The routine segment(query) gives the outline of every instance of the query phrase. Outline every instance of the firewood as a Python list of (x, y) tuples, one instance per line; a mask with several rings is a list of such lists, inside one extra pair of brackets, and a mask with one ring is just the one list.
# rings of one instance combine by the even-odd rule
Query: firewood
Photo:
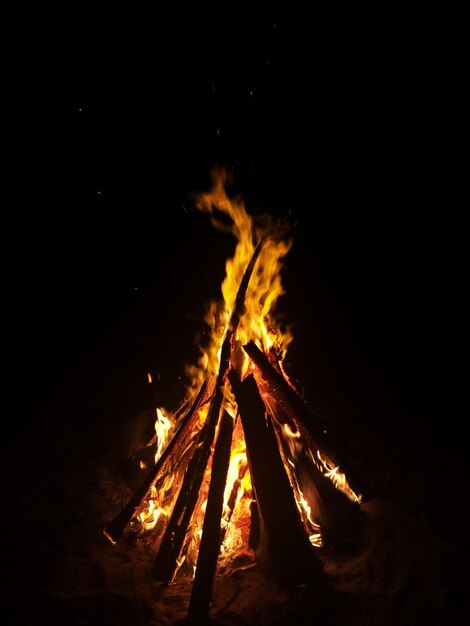
[(229, 466), (233, 429), (233, 418), (224, 410), (220, 426), (212, 463), (211, 478), (203, 527), (197, 562), (195, 577), (193, 584), (188, 613), (188, 621), (195, 623), (203, 623), (208, 618), (211, 600), (214, 576), (222, 538), (221, 519), (223, 509), (224, 493)]
[(168, 583), (172, 580), (177, 567), (177, 561), (180, 554), (199, 494), (199, 490), (202, 483), (204, 471), (209, 458), (213, 435), (209, 430), (211, 426), (208, 415), (206, 423), (200, 433), (195, 446), (195, 450), (190, 460), (175, 504), (172, 513), (161, 542), (152, 570), (153, 575), (155, 579)]
[(314, 580), (318, 583), (324, 582), (322, 565), (309, 539), (300, 519), (292, 488), (281, 458), (277, 441), (270, 418), (266, 416), (266, 408), (260, 396), (254, 377), (250, 374), (242, 383), (234, 371), (230, 371), (229, 377), (237, 402), (245, 435), (248, 460), (261, 523), (261, 534), (265, 536), (257, 555), (262, 565), (270, 576), (283, 586), (296, 585)]
[(198, 497), (204, 474), (210, 455), (211, 448), (220, 416), (226, 381), (226, 376), (229, 370), (234, 339), (239, 322), (243, 313), (245, 297), (249, 282), (262, 246), (262, 240), (257, 246), (246, 269), (238, 290), (233, 311), (230, 319), (222, 346), (219, 367), (214, 394), (205, 425), (201, 434), (202, 437), (190, 462), (169, 523), (160, 546), (153, 568), (153, 575), (157, 580), (170, 582), (177, 567), (177, 563)]
[(329, 458), (346, 476), (351, 489), (357, 494), (361, 502), (367, 502), (374, 496), (370, 485), (348, 461), (346, 454), (328, 432), (328, 426), (324, 420), (310, 409), (301, 398), (271, 364), (267, 356), (258, 348), (252, 340), (243, 346), (260, 373), (263, 383), (267, 385), (269, 393), (282, 408), (285, 412), (297, 425), (303, 437), (310, 441), (311, 447), (319, 449), (323, 455)]
[(190, 408), (185, 416), (180, 423), (172, 438), (158, 460), (153, 467), (151, 467), (140, 486), (135, 492), (126, 505), (110, 524), (104, 528), (103, 533), (113, 544), (117, 543), (122, 536), (127, 525), (132, 518), (151, 487), (156, 481), (177, 444), (188, 433), (192, 419), (201, 405), (207, 388), (207, 382), (204, 381)]

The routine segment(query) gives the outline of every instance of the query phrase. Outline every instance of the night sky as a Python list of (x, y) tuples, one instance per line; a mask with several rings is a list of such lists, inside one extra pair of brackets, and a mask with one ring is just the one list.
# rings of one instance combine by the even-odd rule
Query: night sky
[[(167, 17), (75, 13), (49, 22), (43, 14), (40, 28), (12, 51), (13, 70), (11, 163), (17, 164), (8, 227), (4, 229), (4, 365), (8, 371), (3, 401), (7, 415), (14, 415), (12, 431), (26, 433), (33, 420), (55, 425), (65, 418), (80, 423), (119, 406), (122, 414), (177, 395), (184, 364), (195, 355), (194, 338), (200, 328), (204, 302), (218, 295), (226, 258), (233, 251), (233, 240), (212, 229), (206, 216), (195, 212), (190, 194), (208, 188), (210, 168), (219, 163), (233, 173), (233, 189), (244, 197), (250, 213), (268, 212), (291, 221), (294, 244), (285, 268), (286, 294), (279, 306), (295, 330), (291, 361), (315, 408), (340, 420), (370, 410), (378, 403), (401, 407), (425, 428), (442, 420), (451, 427), (445, 436), (436, 428), (434, 441), (459, 446), (454, 433), (468, 412), (467, 371), (468, 333), (466, 204), (461, 197), (464, 163), (459, 150), (462, 114), (461, 41), (438, 16), (311, 16), (265, 13), (259, 18), (244, 12), (206, 21), (203, 16)], [(160, 391), (146, 388), (146, 371), (160, 374)]]

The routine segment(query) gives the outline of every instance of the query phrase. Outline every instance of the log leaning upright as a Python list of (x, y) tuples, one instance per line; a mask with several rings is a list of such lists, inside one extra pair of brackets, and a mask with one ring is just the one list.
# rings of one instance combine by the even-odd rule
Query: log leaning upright
[(243, 312), (245, 298), (250, 279), (262, 246), (262, 241), (257, 245), (240, 284), (237, 294), (234, 307), (222, 346), (214, 397), (211, 402), (207, 419), (202, 432), (202, 438), (199, 442), (194, 455), (189, 464), (172, 516), (168, 525), (153, 567), (153, 575), (158, 580), (167, 582), (171, 581), (177, 566), (177, 561), (196, 505), (219, 419), (224, 397), (224, 389), (226, 382), (226, 376), (230, 367), (232, 348), (238, 326)]
[(151, 487), (156, 481), (177, 444), (185, 435), (192, 420), (198, 409), (202, 403), (207, 387), (207, 382), (204, 381), (190, 408), (178, 427), (175, 433), (160, 457), (155, 464), (148, 472), (138, 489), (135, 492), (126, 505), (110, 524), (103, 529), (103, 534), (114, 544), (118, 542), (122, 536), (127, 525), (132, 518)]

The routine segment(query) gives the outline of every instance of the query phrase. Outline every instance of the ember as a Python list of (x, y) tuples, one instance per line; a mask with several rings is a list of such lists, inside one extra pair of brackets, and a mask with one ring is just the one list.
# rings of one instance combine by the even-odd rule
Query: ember
[(179, 572), (194, 578), (188, 615), (191, 619), (204, 621), (208, 618), (214, 576), (257, 564), (270, 576), (282, 583), (298, 584), (314, 578), (320, 583), (324, 573), (316, 549), (328, 544), (329, 520), (326, 503), (337, 497), (355, 506), (371, 498), (369, 488), (362, 477), (351, 467), (325, 421), (308, 407), (285, 372), (283, 361), (292, 338), (291, 332), (280, 325), (274, 315), (275, 303), (284, 292), (281, 281), (282, 262), (293, 243), (287, 237), (289, 228), (265, 216), (255, 219), (248, 215), (241, 200), (229, 198), (225, 190), (226, 174), (217, 171), (212, 190), (197, 197), (197, 208), (210, 214), (215, 227), (232, 233), (237, 240), (234, 257), (226, 262), (226, 275), (222, 285), (223, 299), (208, 306), (205, 320), (210, 329), (210, 341), (202, 350), (197, 366), (188, 367), (190, 382), (186, 400), (174, 414), (158, 407), (154, 438), (148, 444), (156, 447), (155, 462), (130, 502), (103, 533), (114, 543), (119, 540), (128, 524), (134, 532), (153, 541), (156, 551), (153, 575), (158, 580), (170, 583)]

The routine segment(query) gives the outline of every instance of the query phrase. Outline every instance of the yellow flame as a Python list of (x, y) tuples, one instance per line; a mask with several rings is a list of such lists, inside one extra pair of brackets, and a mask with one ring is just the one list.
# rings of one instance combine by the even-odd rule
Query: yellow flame
[[(236, 296), (245, 271), (253, 255), (257, 243), (262, 239), (263, 243), (254, 272), (251, 277), (245, 300), (245, 310), (238, 327), (236, 339), (243, 344), (254, 339), (265, 351), (274, 346), (279, 353), (284, 353), (292, 338), (290, 330), (283, 330), (273, 317), (273, 309), (278, 299), (284, 292), (281, 280), (281, 270), (283, 261), (293, 242), (285, 240), (285, 227), (282, 228), (266, 216), (260, 216), (257, 221), (246, 212), (244, 204), (240, 198), (229, 198), (224, 187), (228, 179), (224, 172), (218, 171), (214, 173), (214, 186), (208, 193), (200, 194), (197, 200), (197, 206), (200, 210), (211, 214), (212, 223), (218, 228), (234, 235), (237, 241), (234, 256), (226, 262), (226, 275), (222, 284), (223, 302), (212, 302), (207, 309), (205, 320), (211, 331), (211, 340), (209, 345), (203, 349), (198, 368), (191, 368), (189, 372), (195, 382), (200, 381), (205, 372), (212, 376), (217, 374), (220, 358), (220, 349), (235, 302)], [(249, 365), (249, 358), (243, 352), (242, 357), (241, 375), (245, 374)], [(224, 215), (229, 218), (229, 223), (221, 220), (220, 215)]]
[[(166, 520), (171, 512), (178, 491), (178, 487), (184, 468), (180, 470), (178, 464), (180, 460), (186, 457), (193, 447), (195, 438), (200, 430), (204, 421), (204, 417), (207, 413), (208, 406), (200, 408), (193, 433), (189, 436), (177, 450), (169, 462), (170, 469), (158, 480), (158, 491), (155, 484), (150, 489), (142, 509), (136, 516), (140, 523), (140, 530), (152, 530), (163, 516)], [(174, 416), (170, 415), (166, 410), (159, 407), (156, 411), (157, 418), (155, 424), (156, 433), (149, 445), (157, 443), (155, 462), (159, 459), (168, 442), (171, 429), (175, 422)], [(145, 467), (141, 460), (141, 468)]]
[(316, 465), (326, 477), (330, 479), (334, 486), (348, 496), (353, 502), (360, 503), (362, 498), (361, 494), (356, 494), (351, 488), (348, 482), (345, 474), (339, 471), (339, 466), (335, 466), (325, 458), (323, 458), (319, 450), (317, 452), (318, 462), (312, 454), (310, 455)]
[[(297, 463), (304, 446), (304, 443), (301, 438), (301, 434), (295, 423), (290, 423), (286, 421), (281, 428), (277, 427), (275, 429), (276, 436), (280, 447), (281, 457), (293, 491), (295, 501), (302, 521), (305, 529), (313, 546), (318, 547), (322, 547), (323, 543), (320, 525), (314, 520), (311, 505), (305, 497), (300, 485), (296, 472), (297, 468)], [(268, 393), (263, 393), (269, 406), (273, 404)]]
[[(192, 388), (199, 387), (204, 380), (212, 381), (218, 375), (222, 345), (234, 308), (238, 289), (258, 243), (262, 241), (261, 249), (247, 288), (243, 312), (237, 328), (231, 364), (242, 377), (255, 368), (240, 346), (252, 340), (266, 353), (271, 350), (275, 353), (282, 371), (282, 360), (292, 339), (291, 331), (283, 327), (274, 315), (278, 298), (284, 294), (281, 278), (282, 264), (293, 242), (286, 239), (286, 228), (266, 216), (249, 216), (241, 199), (229, 197), (226, 191), (227, 175), (222, 171), (216, 171), (213, 177), (213, 186), (211, 190), (198, 196), (196, 203), (197, 209), (210, 214), (212, 223), (219, 229), (232, 234), (236, 241), (234, 256), (226, 262), (226, 274), (221, 287), (222, 298), (206, 307), (205, 320), (209, 328), (208, 343), (201, 347), (201, 354), (197, 366), (187, 366)], [(246, 544), (252, 499), (252, 488), (242, 427), (236, 425), (225, 489), (221, 524), (224, 535), (221, 552), (228, 555)], [(299, 513), (312, 545), (318, 547), (322, 545), (321, 527), (313, 518), (312, 507), (305, 497), (299, 482), (306, 486), (296, 474), (300, 453), (304, 448), (301, 433), (294, 423), (284, 423), (281, 429), (280, 422), (275, 429), (280, 445), (281, 454), (294, 494)], [(195, 434), (184, 440), (178, 448), (178, 457), (174, 462), (169, 473), (152, 490), (145, 510), (140, 513), (139, 519), (144, 529), (153, 528), (162, 517), (170, 515), (173, 499), (165, 494), (177, 493), (184, 472), (177, 469), (178, 460), (194, 452)], [(209, 461), (182, 554), (178, 557), (177, 570), (184, 564), (194, 572), (201, 536), (211, 470), (211, 459)], [(344, 475), (318, 452), (307, 450), (311, 460), (335, 485), (357, 501), (361, 499), (351, 490)], [(155, 460), (159, 459), (168, 441), (173, 419), (162, 409), (158, 409), (155, 426), (157, 447)], [(224, 398), (223, 408), (235, 419), (237, 414), (236, 404), (228, 384), (223, 388)], [(199, 410), (195, 431), (198, 432), (205, 422), (209, 408), (207, 404)], [(262, 393), (266, 406), (274, 414), (266, 394)], [(148, 371), (148, 382), (152, 383), (152, 376)]]
[(172, 423), (168, 415), (164, 414), (164, 409), (157, 408), (156, 412), (157, 414), (157, 418), (155, 424), (155, 428), (156, 434), (158, 439), (157, 448), (155, 456), (155, 463), (159, 459), (164, 449), (168, 439), (168, 435), (169, 431), (172, 426)]

